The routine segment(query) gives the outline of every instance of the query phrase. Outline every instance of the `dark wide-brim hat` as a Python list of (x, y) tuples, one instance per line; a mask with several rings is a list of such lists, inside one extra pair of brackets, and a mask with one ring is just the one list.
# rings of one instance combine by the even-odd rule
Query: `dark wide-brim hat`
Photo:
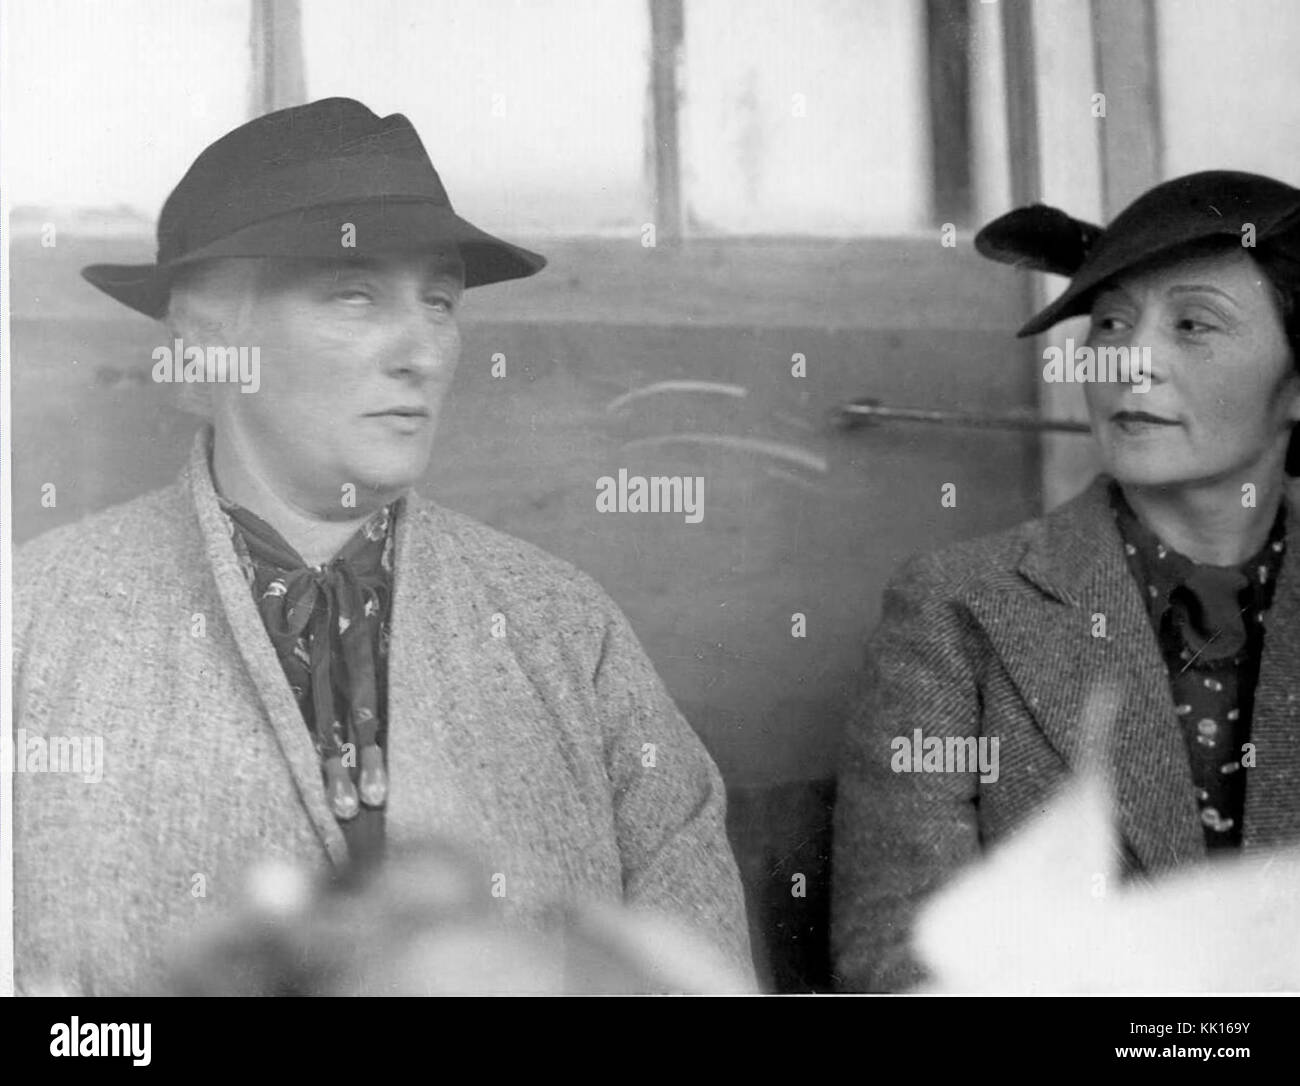
[(1017, 334), (1022, 337), (1040, 333), (1067, 318), (1088, 313), (1097, 288), (1116, 275), (1189, 242), (1220, 235), (1234, 237), (1242, 244), (1252, 226), (1255, 244), (1283, 236), (1300, 250), (1300, 190), (1268, 177), (1235, 171), (1207, 171), (1177, 178), (1155, 186), (1132, 203), (1106, 228), (1073, 218), (1058, 208), (1037, 204), (1013, 210), (983, 227), (974, 240), (980, 254), (1003, 263), (1073, 277), (1065, 292), (1026, 323)]
[(166, 311), (172, 278), (185, 265), (218, 257), (299, 257), (344, 259), (417, 252), (437, 246), (458, 246), (466, 270), (466, 288), (530, 276), (545, 267), (545, 257), (494, 237), (458, 216), (411, 122), (400, 113), (381, 118), (354, 99), (331, 98), (263, 115), (231, 131), (201, 153), (165, 202), (158, 220), (156, 261), (148, 265), (95, 264), (81, 270), (87, 281), (117, 300), (150, 317), (161, 318)]

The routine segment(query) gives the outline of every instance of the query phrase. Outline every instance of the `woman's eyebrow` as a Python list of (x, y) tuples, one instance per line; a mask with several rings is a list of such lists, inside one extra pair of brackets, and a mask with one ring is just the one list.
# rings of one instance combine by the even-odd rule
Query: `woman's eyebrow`
[(1167, 293), (1171, 295), (1187, 293), (1211, 293), (1224, 298), (1235, 306), (1240, 304), (1231, 294), (1217, 287), (1207, 284), (1176, 284), (1168, 289)]
[(458, 258), (448, 258), (429, 265), (425, 270), (426, 276), (436, 279), (446, 278), (451, 279), (463, 278), (465, 274), (465, 267), (463, 261)]
[(1128, 291), (1118, 284), (1113, 284), (1103, 287), (1097, 290), (1094, 296), (1094, 304), (1103, 301), (1120, 300), (1131, 301), (1131, 296)]
[(364, 258), (353, 258), (346, 260), (322, 262), (311, 270), (311, 274), (318, 278), (334, 281), (352, 275), (365, 275), (372, 274), (378, 266), (378, 262)]
[[(322, 264), (312, 271), (314, 275), (331, 280), (336, 280), (352, 275), (368, 275), (381, 274), (388, 269), (386, 263), (379, 259), (358, 257), (340, 261), (332, 261)], [(428, 281), (453, 280), (463, 279), (464, 267), (462, 263), (454, 259), (432, 263), (419, 273)]]

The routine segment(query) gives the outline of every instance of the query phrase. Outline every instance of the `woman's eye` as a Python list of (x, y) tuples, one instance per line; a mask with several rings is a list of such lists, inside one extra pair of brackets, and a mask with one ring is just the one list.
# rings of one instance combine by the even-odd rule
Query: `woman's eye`
[(1176, 326), (1180, 332), (1188, 334), (1200, 334), (1214, 330), (1216, 326), (1212, 323), (1191, 317), (1183, 317), (1178, 320)]
[(454, 302), (450, 297), (443, 295), (436, 295), (426, 298), (426, 304), (444, 314), (450, 314), (454, 308)]
[(1120, 331), (1127, 327), (1126, 322), (1120, 317), (1113, 315), (1101, 315), (1093, 318), (1093, 326), (1095, 330), (1103, 332), (1115, 332)]
[(336, 300), (347, 302), (358, 303), (373, 301), (373, 296), (369, 291), (361, 288), (344, 288), (335, 291), (332, 296)]

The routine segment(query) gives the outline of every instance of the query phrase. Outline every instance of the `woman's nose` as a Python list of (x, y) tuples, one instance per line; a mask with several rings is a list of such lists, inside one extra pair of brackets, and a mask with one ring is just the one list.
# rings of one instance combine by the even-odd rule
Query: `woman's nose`
[(401, 307), (392, 317), (392, 336), (385, 352), (386, 366), (392, 370), (431, 374), (455, 362), (459, 336), (454, 316), (433, 316), (428, 306), (421, 302)]
[(1171, 345), (1162, 342), (1160, 318), (1158, 314), (1147, 312), (1142, 315), (1130, 330), (1122, 345), (1129, 349), (1130, 358), (1138, 361), (1153, 383), (1158, 383), (1166, 379)]

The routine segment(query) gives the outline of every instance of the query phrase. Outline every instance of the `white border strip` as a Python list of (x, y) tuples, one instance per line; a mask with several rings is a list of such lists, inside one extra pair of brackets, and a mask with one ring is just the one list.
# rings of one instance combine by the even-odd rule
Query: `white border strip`
[[(6, 738), (13, 736), (12, 645), (12, 579), (11, 378), (9, 225), (10, 219), (9, 187), (0, 173), (0, 726)], [(14, 759), (8, 759), (9, 764), (0, 771), (0, 996), (14, 995), (13, 850), (12, 824)], [(0, 4), (0, 163), (7, 161), (8, 148), (4, 146), (3, 133), (8, 130), (7, 118), (10, 107), (9, 66), (10, 36), (7, 4)]]

